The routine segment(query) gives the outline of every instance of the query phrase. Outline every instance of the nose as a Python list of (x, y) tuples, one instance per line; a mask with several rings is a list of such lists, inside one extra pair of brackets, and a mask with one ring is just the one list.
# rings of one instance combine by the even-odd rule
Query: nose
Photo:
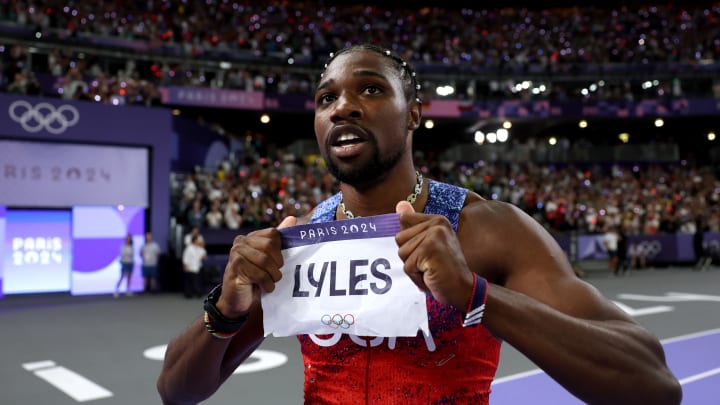
[(331, 118), (333, 123), (349, 119), (357, 119), (362, 117), (362, 110), (356, 97), (346, 93), (344, 93), (338, 97), (333, 106), (333, 112)]

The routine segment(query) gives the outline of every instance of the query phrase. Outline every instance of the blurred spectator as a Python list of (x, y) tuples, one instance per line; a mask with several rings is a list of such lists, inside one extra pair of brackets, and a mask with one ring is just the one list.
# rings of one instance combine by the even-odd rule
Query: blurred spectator
[(602, 239), (608, 255), (608, 267), (612, 274), (613, 275), (618, 275), (618, 268), (620, 261), (619, 253), (620, 241), (620, 235), (616, 226), (612, 225), (609, 225)]
[(191, 208), (187, 214), (187, 223), (190, 227), (197, 228), (201, 228), (205, 226), (205, 218), (206, 210), (200, 198), (196, 197), (193, 202)]
[(203, 237), (200, 231), (200, 227), (195, 226), (193, 227), (192, 227), (189, 233), (185, 235), (184, 239), (183, 240), (183, 245), (184, 247), (188, 246), (192, 243), (193, 239), (197, 239), (204, 245), (205, 242)]
[(192, 236), (190, 244), (185, 247), (182, 256), (182, 261), (184, 273), (184, 294), (186, 298), (200, 297), (205, 293), (201, 285), (201, 271), (203, 263), (207, 256), (203, 241), (198, 234)]
[[(717, 63), (720, 49), (713, 39), (720, 36), (720, 8), (717, 2), (702, 4), (649, 3), (613, 7), (600, 6), (504, 8), (473, 5), (447, 7), (435, 6), (416, 9), (373, 3), (346, 4), (340, 7), (320, 1), (294, 2), (244, 2), (231, 5), (225, 1), (171, 0), (164, 2), (89, 2), (73, 4), (58, 0), (20, 2), (11, 13), (0, 14), (0, 22), (14, 26), (22, 35), (34, 35), (34, 53), (17, 50), (12, 62), (23, 62), (42, 52), (48, 55), (46, 71), (59, 78), (57, 85), (64, 98), (85, 97), (101, 103), (155, 105), (159, 99), (158, 86), (203, 86), (275, 93), (306, 93), (315, 86), (316, 74), (307, 72), (331, 52), (349, 43), (370, 42), (386, 44), (424, 73), (423, 88), (431, 89), (450, 83), (456, 89), (453, 96), (461, 99), (514, 98), (524, 100), (537, 97), (558, 100), (576, 96), (592, 100), (630, 100), (643, 98), (647, 95), (680, 97), (687, 90), (709, 91), (709, 85), (682, 85), (683, 79), (700, 84), (688, 69), (703, 69)], [(561, 79), (585, 74), (608, 78), (592, 84), (571, 83)], [(668, 71), (673, 79), (662, 79), (650, 86), (642, 86), (650, 73)], [(519, 87), (515, 78), (532, 74), (542, 82)], [(82, 51), (66, 54), (54, 46), (59, 40)], [(107, 49), (119, 52), (121, 56), (109, 56)], [(475, 80), (478, 73), (492, 80)], [(440, 78), (437, 72), (454, 73)], [(678, 79), (685, 69), (688, 75)]]
[(707, 270), (712, 263), (713, 259), (711, 254), (704, 240), (705, 227), (703, 225), (701, 220), (698, 220), (696, 230), (693, 236), (693, 246), (695, 255), (697, 261), (695, 267), (700, 270)]
[(217, 200), (213, 200), (210, 211), (208, 211), (205, 218), (206, 222), (208, 228), (213, 229), (218, 229), (222, 227), (224, 222), (223, 214), (220, 212), (219, 207), (220, 202)]
[(134, 251), (132, 235), (128, 234), (125, 238), (120, 250), (120, 277), (117, 283), (113, 294), (116, 299), (119, 295), (119, 290), (123, 280), (125, 280), (126, 288), (126, 296), (132, 296), (133, 294), (130, 287), (131, 279), (134, 266)]
[(153, 293), (158, 291), (157, 280), (157, 269), (161, 252), (159, 244), (153, 240), (152, 233), (148, 230), (145, 234), (145, 242), (141, 248), (142, 268), (142, 273), (144, 281), (144, 293)]

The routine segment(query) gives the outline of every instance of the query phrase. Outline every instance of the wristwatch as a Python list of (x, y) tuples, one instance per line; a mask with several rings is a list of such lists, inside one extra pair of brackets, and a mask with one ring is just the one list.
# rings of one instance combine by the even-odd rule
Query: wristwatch
[(238, 331), (239, 331), (248, 318), (249, 314), (248, 314), (236, 319), (228, 319), (217, 309), (216, 304), (221, 294), (222, 288), (222, 284), (219, 284), (211, 290), (204, 301), (204, 307), (205, 315), (204, 317), (206, 329), (212, 334), (218, 337), (227, 337), (223, 335), (231, 334), (229, 337)]

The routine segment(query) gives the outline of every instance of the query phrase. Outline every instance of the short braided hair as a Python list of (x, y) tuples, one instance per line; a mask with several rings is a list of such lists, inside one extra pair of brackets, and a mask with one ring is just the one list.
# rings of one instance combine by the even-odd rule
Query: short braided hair
[(373, 44), (356, 44), (342, 49), (336, 52), (330, 53), (329, 57), (324, 65), (322, 76), (325, 70), (336, 57), (342, 54), (360, 50), (364, 50), (371, 51), (384, 56), (391, 60), (394, 66), (397, 70), (402, 81), (403, 85), (404, 94), (407, 100), (413, 100), (418, 103), (422, 103), (419, 95), (421, 87), (417, 80), (415, 71), (411, 65), (389, 49), (385, 49)]

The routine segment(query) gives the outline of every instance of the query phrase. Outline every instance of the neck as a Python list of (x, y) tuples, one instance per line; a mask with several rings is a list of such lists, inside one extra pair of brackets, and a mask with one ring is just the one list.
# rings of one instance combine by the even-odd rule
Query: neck
[[(369, 188), (358, 189), (346, 184), (341, 185), (342, 198), (336, 214), (336, 218), (345, 218), (378, 215), (394, 212), (396, 204), (400, 201), (406, 200), (411, 201), (416, 210), (424, 206), (426, 199), (426, 182), (422, 176), (418, 177), (413, 169), (410, 176), (405, 175), (394, 178), (390, 178)], [(415, 190), (419, 184), (420, 188), (416, 194)]]

